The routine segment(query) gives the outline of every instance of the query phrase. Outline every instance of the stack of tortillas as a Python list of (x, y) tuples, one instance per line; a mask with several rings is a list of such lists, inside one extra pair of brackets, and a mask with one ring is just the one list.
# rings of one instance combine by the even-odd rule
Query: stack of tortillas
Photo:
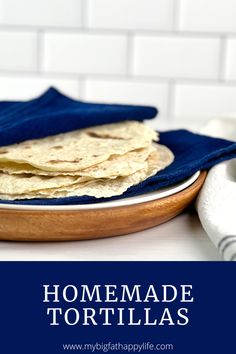
[(157, 144), (158, 134), (148, 126), (142, 123), (134, 121), (128, 121), (119, 123), (92, 127), (71, 132), (28, 141), (0, 148), (0, 199), (9, 200), (43, 198), (57, 198), (73, 196), (93, 196), (97, 198), (121, 195), (130, 187), (139, 183), (171, 164), (174, 158), (173, 154), (167, 147)]

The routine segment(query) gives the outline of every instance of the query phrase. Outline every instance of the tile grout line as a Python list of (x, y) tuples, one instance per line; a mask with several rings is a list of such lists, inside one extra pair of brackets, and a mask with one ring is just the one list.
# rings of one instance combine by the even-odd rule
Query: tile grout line
[(172, 11), (172, 30), (175, 34), (179, 32), (178, 28), (180, 17), (180, 1), (178, 0), (173, 0)]
[[(72, 79), (76, 77), (79, 77), (83, 79), (101, 80), (114, 81), (112, 80), (122, 81), (128, 79), (132, 82), (157, 83), (168, 83), (172, 78), (168, 77), (137, 75), (128, 76), (125, 74), (117, 74), (95, 73), (89, 72), (85, 73), (71, 72), (61, 72), (47, 71), (25, 70), (0, 69), (0, 76), (23, 76), (30, 77), (36, 75), (41, 75), (45, 77), (55, 77), (67, 79)], [(221, 84), (219, 78), (212, 79), (202, 78), (192, 78), (176, 77), (172, 79), (178, 84), (195, 85), (213, 85), (222, 84), (228, 87), (236, 87), (236, 79), (224, 80)]]
[[(78, 93), (77, 91), (79, 99), (86, 100), (86, 86), (87, 74), (81, 75), (83, 74), (79, 74), (77, 75)], [(81, 0), (81, 24), (82, 30), (86, 31), (88, 28), (88, 11), (89, 13), (88, 1), (84, 0)]]
[(84, 100), (85, 98), (85, 92), (86, 78), (83, 78), (80, 76), (77, 77), (78, 89), (78, 94), (79, 98), (80, 98)]
[[(86, 6), (82, 6), (83, 11), (82, 20), (82, 26), (64, 26), (45, 26), (35, 25), (0, 24), (0, 31), (7, 31), (12, 32), (16, 31), (29, 32), (36, 32), (41, 30), (45, 32), (54, 32), (59, 33), (63, 32), (68, 33), (72, 33), (76, 32), (81, 33), (105, 34), (110, 35), (125, 35), (128, 33), (132, 33), (133, 35), (162, 36), (166, 36), (202, 38), (218, 38), (222, 36), (226, 36), (236, 38), (236, 32), (226, 32), (228, 33), (214, 31), (214, 32), (191, 30), (178, 30), (178, 28), (170, 30), (163, 29), (141, 29), (131, 30), (124, 28), (125, 29), (105, 28), (92, 28), (85, 26), (87, 19), (88, 6), (86, 0), (85, 2)], [(174, 19), (172, 21), (172, 25), (176, 26)], [(176, 13), (173, 17), (177, 17)]]
[(128, 33), (126, 41), (127, 41), (126, 46), (127, 44), (126, 62), (126, 78), (128, 78), (132, 77), (133, 66), (134, 52), (134, 38), (133, 34)]
[(173, 112), (174, 94), (175, 84), (175, 80), (171, 79), (168, 83), (168, 91), (167, 108), (167, 115), (168, 121), (172, 121), (173, 119)]
[(81, 0), (81, 29), (86, 30), (88, 29), (88, 11), (89, 13), (88, 5), (88, 1), (84, 0)]
[(225, 76), (226, 74), (226, 57), (227, 53), (226, 52), (227, 48), (226, 43), (226, 36), (222, 36), (220, 40), (220, 45), (219, 62), (219, 75), (218, 80), (223, 83), (226, 82)]
[(43, 62), (43, 37), (44, 35), (42, 30), (39, 30), (37, 33), (37, 46), (36, 53), (37, 57), (36, 59), (37, 63), (36, 70), (37, 74), (42, 74)]

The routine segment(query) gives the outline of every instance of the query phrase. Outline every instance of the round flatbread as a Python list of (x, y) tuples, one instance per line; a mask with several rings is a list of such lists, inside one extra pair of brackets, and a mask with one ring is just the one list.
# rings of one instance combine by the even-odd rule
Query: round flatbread
[[(17, 191), (13, 186), (9, 194), (9, 183), (7, 189), (4, 183), (6, 181), (4, 173), (0, 175), (0, 198), (9, 200), (20, 199), (47, 198), (58, 198), (74, 196), (85, 196), (83, 195), (92, 196), (98, 198), (104, 198), (121, 195), (130, 187), (137, 184), (154, 175), (159, 171), (165, 168), (173, 162), (174, 156), (172, 152), (166, 147), (162, 145), (156, 144), (155, 150), (151, 152), (147, 159), (143, 168), (128, 176), (113, 178), (115, 179), (103, 179), (91, 180), (84, 182), (79, 182), (71, 183), (68, 185), (60, 185), (57, 180), (59, 177), (50, 177), (51, 181), (55, 180), (56, 186), (46, 185), (46, 188), (42, 188), (44, 184), (39, 181), (46, 177), (37, 177), (37, 188), (35, 189), (34, 184), (32, 185), (29, 178), (22, 176), (19, 182), (19, 175), (11, 175), (12, 181), (14, 184), (14, 180), (22, 187)], [(40, 189), (38, 186), (38, 181), (40, 184)], [(67, 177), (61, 177), (63, 179)]]
[(111, 124), (88, 128), (63, 134), (52, 136), (46, 138), (33, 140), (0, 148), (0, 161), (3, 165), (9, 163), (20, 163), (28, 165), (44, 171), (69, 172), (79, 171), (98, 164), (116, 155), (123, 155), (131, 151), (148, 147), (153, 140), (158, 140), (158, 135), (153, 129), (142, 123), (134, 121), (128, 121), (120, 123)]

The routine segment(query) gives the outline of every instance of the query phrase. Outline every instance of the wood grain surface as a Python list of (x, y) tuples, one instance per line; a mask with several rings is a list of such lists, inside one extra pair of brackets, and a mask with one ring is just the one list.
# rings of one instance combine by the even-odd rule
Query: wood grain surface
[(19, 241), (60, 241), (83, 240), (122, 235), (147, 229), (156, 226), (169, 220), (182, 212), (195, 199), (205, 180), (206, 176), (206, 172), (201, 172), (200, 176), (191, 186), (180, 192), (168, 197), (143, 203), (127, 206), (99, 209), (84, 210), (52, 211), (45, 210), (39, 211), (28, 210), (0, 209), (0, 240)]

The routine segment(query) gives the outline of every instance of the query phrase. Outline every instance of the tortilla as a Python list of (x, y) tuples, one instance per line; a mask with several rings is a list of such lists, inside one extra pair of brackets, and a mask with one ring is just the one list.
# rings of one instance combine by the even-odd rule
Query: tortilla
[(86, 182), (91, 179), (84, 177), (61, 176), (51, 177), (42, 176), (24, 175), (8, 175), (0, 172), (0, 193), (7, 194), (21, 194), (39, 191), (39, 190), (44, 189), (56, 189), (64, 186), (68, 187), (73, 184), (77, 183)]
[(151, 144), (149, 147), (132, 151), (127, 153), (123, 155), (113, 155), (107, 160), (95, 165), (82, 170), (76, 171), (65, 172), (51, 171), (45, 171), (35, 168), (28, 164), (23, 164), (12, 162), (0, 162), (0, 171), (9, 174), (30, 174), (42, 176), (82, 176), (92, 178), (113, 178), (119, 176), (127, 176), (143, 168), (145, 161), (149, 155), (155, 148)]
[[(12, 193), (6, 192), (7, 188), (4, 188), (4, 183), (5, 179), (4, 174), (0, 174), (0, 198), (9, 200), (20, 199), (47, 198), (58, 198), (74, 196), (85, 196), (83, 195), (92, 196), (98, 198), (106, 198), (123, 194), (128, 188), (139, 183), (152, 176), (172, 163), (174, 159), (174, 156), (168, 148), (162, 145), (156, 144), (155, 150), (151, 152), (146, 161), (144, 168), (143, 168), (128, 176), (113, 178), (115, 179), (104, 179), (90, 180), (84, 183), (75, 182), (68, 185), (59, 185), (57, 181), (57, 187), (48, 188), (48, 183), (46, 189), (42, 188), (42, 184), (40, 184), (41, 189), (35, 188), (30, 192), (31, 185), (28, 184), (29, 178), (23, 176), (19, 185), (23, 184), (25, 191), (24, 193), (15, 192), (14, 186), (10, 190)], [(11, 175), (12, 180), (18, 181), (19, 175)], [(52, 177), (48, 179), (51, 180), (56, 179), (61, 177)], [(44, 177), (38, 176), (39, 181)], [(63, 176), (63, 179), (68, 177)], [(22, 191), (24, 189), (17, 189)]]
[(98, 164), (114, 156), (122, 155), (135, 150), (148, 147), (153, 140), (158, 140), (158, 135), (152, 128), (142, 123), (134, 121), (129, 121), (118, 123), (105, 125), (83, 129), (71, 132), (48, 137), (41, 139), (32, 140), (0, 148), (0, 162), (7, 166), (7, 163), (10, 162), (26, 164), (45, 171), (56, 171), (61, 173), (78, 171)]

